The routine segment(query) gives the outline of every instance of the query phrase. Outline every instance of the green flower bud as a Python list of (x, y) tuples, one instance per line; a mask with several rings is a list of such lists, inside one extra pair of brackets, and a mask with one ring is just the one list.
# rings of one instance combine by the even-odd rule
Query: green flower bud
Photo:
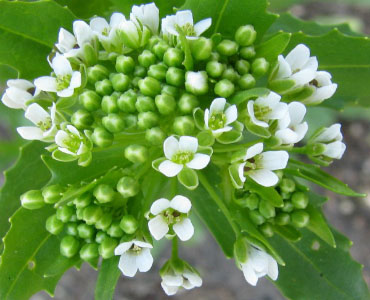
[(195, 108), (199, 106), (199, 102), (196, 96), (193, 95), (188, 93), (184, 93), (180, 98), (178, 104), (179, 109), (182, 113), (187, 114), (191, 114)]
[(118, 112), (117, 97), (118, 96), (113, 95), (109, 96), (108, 95), (104, 96), (101, 103), (101, 107), (104, 113), (105, 112), (107, 114), (113, 113), (117, 113)]
[(179, 88), (169, 85), (163, 85), (162, 88), (161, 93), (163, 94), (167, 94), (173, 96), (175, 98), (177, 98), (179, 94)]
[(249, 211), (249, 216), (253, 223), (257, 225), (260, 225), (264, 223), (265, 222), (265, 218), (256, 210), (252, 210), (254, 211)]
[(140, 65), (146, 68), (148, 68), (156, 62), (156, 58), (154, 54), (148, 50), (144, 50), (138, 57), (138, 61)]
[(127, 113), (132, 113), (136, 112), (136, 106), (135, 106), (137, 98), (137, 94), (132, 90), (129, 90), (120, 96), (117, 101), (117, 104), (120, 110)]
[(144, 112), (151, 111), (155, 111), (155, 103), (153, 99), (153, 98), (146, 96), (142, 96), (142, 95), (137, 97), (137, 102), (136, 100), (135, 106), (138, 112)]
[(294, 207), (298, 209), (305, 209), (307, 206), (309, 201), (308, 196), (306, 193), (300, 192), (294, 192), (291, 198), (291, 201)]
[(111, 113), (107, 116), (103, 117), (102, 121), (103, 125), (109, 132), (114, 133), (118, 133), (124, 130), (125, 126), (125, 123), (123, 119), (120, 115)]
[(159, 94), (161, 90), (161, 86), (160, 82), (156, 79), (151, 77), (145, 77), (145, 78), (139, 81), (139, 88), (141, 93), (146, 96), (151, 96), (153, 97)]
[(156, 146), (162, 146), (164, 141), (166, 137), (165, 133), (158, 127), (154, 127), (146, 130), (145, 138), (151, 145)]
[(114, 256), (114, 251), (118, 244), (118, 242), (116, 239), (109, 237), (104, 238), (99, 246), (99, 253), (102, 257), (104, 259), (108, 259)]
[(143, 112), (138, 114), (138, 122), (137, 124), (140, 129), (148, 129), (157, 126), (159, 122), (159, 118), (157, 114), (153, 112)]
[(77, 236), (78, 234), (78, 228), (77, 230), (78, 224), (74, 222), (70, 222), (72, 223), (67, 223), (66, 226), (66, 233), (69, 235), (73, 236)]
[(79, 109), (72, 115), (71, 119), (71, 123), (78, 129), (85, 129), (91, 126), (94, 122), (94, 117), (88, 111), (83, 109)]
[(98, 54), (95, 48), (89, 43), (85, 43), (82, 47), (83, 53), (83, 59), (87, 66), (95, 65), (97, 63), (98, 59)]
[(218, 52), (222, 55), (227, 56), (231, 56), (235, 55), (238, 51), (238, 44), (233, 41), (229, 40), (223, 40), (218, 44), (216, 48)]
[(127, 130), (128, 129), (131, 129), (136, 127), (138, 122), (138, 118), (137, 116), (132, 114), (129, 114), (124, 116), (124, 121), (126, 125)]
[(259, 206), (260, 199), (258, 195), (254, 193), (250, 194), (245, 197), (244, 196), (245, 202), (245, 207), (247, 207), (251, 210), (254, 210), (258, 208)]
[(171, 67), (167, 70), (166, 77), (166, 81), (167, 83), (177, 87), (180, 87), (184, 85), (185, 79), (185, 71), (181, 69), (175, 67)]
[(116, 60), (116, 64), (115, 67), (117, 72), (123, 73), (127, 75), (132, 73), (134, 71), (135, 67), (135, 62), (133, 58), (128, 56), (120, 55), (122, 56), (118, 56)]
[(204, 37), (199, 37), (198, 39), (194, 40), (192, 40), (190, 44), (191, 48), (192, 55), (196, 60), (201, 61), (208, 60), (211, 56), (213, 45), (212, 40)]
[(215, 94), (221, 97), (226, 98), (230, 97), (234, 92), (235, 91), (235, 87), (233, 83), (230, 81), (226, 79), (224, 79), (216, 83), (214, 90)]
[(164, 41), (160, 41), (160, 42), (154, 45), (152, 49), (154, 53), (157, 57), (158, 59), (162, 60), (165, 53), (170, 46), (165, 42)]
[(46, 226), (45, 226), (47, 231), (54, 235), (57, 235), (62, 232), (64, 225), (64, 223), (58, 219), (56, 214), (52, 214), (46, 221)]
[(162, 41), (162, 39), (158, 36), (153, 36), (149, 39), (148, 44), (148, 48), (152, 50), (155, 45)]
[(254, 60), (252, 64), (252, 75), (258, 78), (264, 75), (268, 72), (269, 68), (269, 64), (265, 58), (258, 58)]
[(148, 72), (148, 76), (152, 77), (160, 81), (165, 81), (166, 78), (167, 66), (161, 63), (160, 64), (152, 65), (149, 68)]
[(79, 96), (79, 100), (81, 104), (86, 110), (91, 111), (95, 111), (99, 109), (101, 104), (101, 97), (94, 91), (88, 90), (84, 92)]
[(101, 244), (104, 240), (105, 239), (109, 237), (110, 238), (104, 231), (98, 231), (96, 235), (95, 240), (98, 244)]
[(92, 225), (94, 224), (102, 217), (103, 213), (102, 208), (99, 206), (91, 204), (83, 209), (83, 220), (87, 223), (85, 224)]
[(279, 186), (282, 192), (289, 193), (290, 193), (294, 192), (296, 187), (295, 183), (292, 179), (286, 178), (283, 178), (279, 184)]
[(221, 55), (217, 52), (212, 52), (210, 57), (210, 61), (220, 61), (221, 57)]
[(133, 144), (135, 145), (130, 145), (127, 147), (126, 148), (124, 154), (125, 158), (133, 163), (142, 163), (146, 162), (149, 156), (148, 150), (145, 146), (139, 145), (137, 145)]
[(231, 66), (224, 71), (222, 75), (222, 79), (226, 79), (232, 82), (233, 82), (237, 81), (240, 77), (238, 73), (237, 73)]
[(238, 84), (241, 89), (249, 89), (254, 87), (256, 83), (256, 81), (254, 77), (250, 74), (245, 74), (238, 80)]
[(98, 94), (104, 96), (104, 95), (108, 95), (112, 94), (113, 90), (112, 82), (107, 79), (103, 79), (102, 81), (97, 81), (95, 84), (95, 89)]
[(127, 234), (134, 234), (138, 228), (138, 221), (131, 215), (126, 215), (122, 217), (120, 224), (120, 228)]
[(111, 74), (110, 79), (114, 90), (118, 92), (123, 92), (127, 90), (129, 90), (128, 89), (130, 85), (130, 79), (127, 75), (120, 73), (116, 74)]
[(221, 76), (223, 73), (225, 69), (224, 65), (221, 63), (217, 61), (209, 61), (206, 66), (206, 70), (209, 76), (213, 78), (217, 78)]
[(282, 211), (287, 212), (292, 212), (294, 208), (293, 204), (291, 202), (287, 201), (285, 201), (284, 204), (283, 208), (282, 206)]
[(62, 187), (58, 184), (54, 184), (56, 185), (51, 185), (44, 188), (43, 187), (42, 194), (43, 198), (45, 203), (49, 204), (53, 204), (58, 202), (61, 198), (64, 191), (63, 187)]
[(290, 216), (289, 214), (285, 212), (282, 212), (276, 215), (275, 220), (276, 224), (283, 226), (289, 224), (290, 222)]
[(117, 186), (117, 191), (125, 198), (133, 197), (137, 195), (138, 194), (140, 190), (140, 186), (137, 180), (136, 181), (133, 177), (125, 176), (118, 181)]
[(275, 210), (274, 206), (273, 206), (267, 201), (263, 199), (261, 199), (259, 205), (259, 212), (262, 213), (260, 214), (266, 218), (266, 219), (271, 218), (275, 216)]
[(78, 236), (83, 239), (90, 239), (94, 236), (95, 232), (95, 228), (93, 226), (83, 223), (82, 223), (77, 226)]
[(167, 66), (172, 67), (181, 67), (184, 60), (184, 55), (183, 51), (177, 48), (170, 48), (166, 50), (163, 57), (163, 61)]
[(259, 229), (262, 233), (263, 234), (267, 237), (269, 238), (273, 236), (274, 234), (273, 228), (272, 228), (271, 224), (267, 223), (262, 224), (259, 228)]
[(83, 220), (83, 208), (77, 208), (76, 210), (76, 214), (77, 220)]
[(250, 59), (254, 58), (256, 54), (254, 46), (247, 46), (249, 47), (244, 47), (240, 49), (240, 56), (244, 59)]
[(250, 69), (250, 63), (248, 61), (241, 59), (242, 60), (238, 60), (235, 64), (235, 67), (239, 74), (242, 75), (248, 74), (248, 73)]
[(147, 72), (146, 68), (142, 66), (137, 65), (134, 70), (134, 77), (138, 77), (143, 78), (146, 76)]
[(110, 132), (105, 129), (101, 127), (96, 127), (98, 128), (95, 128), (93, 133), (92, 136), (92, 141), (98, 146), (103, 148), (108, 147), (113, 144), (114, 137)]
[(115, 192), (111, 186), (107, 184), (100, 184), (94, 188), (93, 194), (99, 203), (107, 203), (113, 201), (113, 200), (115, 196)]
[(162, 115), (169, 115), (175, 111), (176, 107), (176, 101), (174, 97), (170, 95), (166, 94), (160, 94), (162, 95), (157, 95), (155, 99), (155, 103), (158, 110)]
[(281, 197), (285, 200), (290, 200), (291, 197), (291, 193), (280, 192)]
[(56, 212), (57, 218), (63, 222), (64, 223), (65, 223), (69, 222), (74, 214), (75, 210), (73, 207), (66, 205), (59, 207)]
[(252, 45), (255, 41), (256, 39), (257, 33), (252, 25), (245, 25), (240, 27), (239, 27), (235, 34), (235, 41), (241, 46), (248, 46)]
[(108, 229), (112, 222), (112, 214), (110, 213), (104, 213), (102, 217), (96, 222), (95, 226), (97, 229), (106, 231)]
[(122, 237), (124, 233), (122, 229), (120, 227), (120, 222), (116, 221), (114, 221), (110, 226), (107, 231), (108, 235), (109, 235), (114, 238), (118, 238)]
[(60, 253), (64, 256), (70, 258), (74, 256), (79, 250), (80, 244), (78, 240), (74, 237), (69, 235), (62, 238), (60, 245)]
[(294, 226), (300, 228), (302, 228), (308, 225), (310, 218), (309, 214), (307, 212), (303, 211), (294, 211), (291, 215), (291, 221)]
[(85, 244), (81, 249), (79, 253), (82, 260), (86, 261), (90, 261), (99, 256), (98, 248), (98, 244), (94, 243), (88, 243), (90, 244)]
[(109, 70), (105, 67), (101, 65), (97, 65), (87, 68), (87, 79), (90, 84), (94, 84), (99, 81), (106, 79), (109, 75)]
[(176, 117), (173, 123), (173, 131), (177, 134), (181, 136), (183, 136), (192, 135), (195, 129), (195, 123), (192, 117), (188, 116), (178, 116), (180, 117)]
[(32, 210), (34, 209), (38, 209), (44, 206), (45, 204), (43, 196), (41, 190), (30, 190), (20, 196), (21, 203), (24, 208)]

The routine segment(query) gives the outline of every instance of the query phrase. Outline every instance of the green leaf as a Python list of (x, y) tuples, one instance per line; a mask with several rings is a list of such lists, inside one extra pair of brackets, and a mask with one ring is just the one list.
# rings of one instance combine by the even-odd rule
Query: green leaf
[(96, 15), (101, 16), (106, 16), (109, 10), (113, 3), (109, 0), (103, 0), (105, 1), (97, 0), (91, 0), (87, 1), (83, 0), (56, 0), (56, 2), (63, 6), (67, 6), (78, 18), (82, 18), (86, 19), (92, 17)]
[(280, 234), (283, 237), (289, 241), (296, 242), (298, 242), (302, 237), (301, 233), (295, 228), (291, 226), (288, 225), (284, 226), (274, 225), (273, 228), (275, 232)]
[(345, 184), (339, 180), (325, 172), (321, 170), (321, 168), (316, 165), (308, 164), (298, 161), (290, 159), (287, 167), (284, 171), (290, 174), (307, 180), (317, 184), (321, 186), (338, 194), (354, 197), (364, 197), (367, 195), (358, 193), (354, 191)]
[(255, 88), (239, 92), (234, 95), (229, 103), (238, 105), (243, 103), (244, 102), (253, 98), (263, 97), (267, 96), (270, 92), (270, 90), (266, 88)]
[(284, 51), (288, 44), (290, 40), (291, 34), (289, 33), (283, 32), (279, 32), (271, 38), (256, 47), (256, 57), (264, 57), (268, 62), (272, 63), (277, 60), (278, 55), (282, 53)]
[(109, 259), (103, 260), (100, 267), (97, 281), (95, 289), (95, 300), (108, 300), (113, 299), (116, 284), (118, 280), (121, 273), (118, 267), (119, 257), (120, 256), (116, 256)]
[(256, 193), (263, 199), (264, 199), (269, 202), (269, 203), (275, 207), (283, 207), (284, 203), (282, 198), (280, 194), (276, 191), (274, 187), (265, 187), (258, 184), (252, 180), (249, 180), (244, 183), (244, 187), (247, 189)]
[(286, 267), (280, 267), (278, 280), (275, 283), (281, 292), (289, 299), (314, 299), (337, 300), (364, 300), (369, 299), (370, 295), (361, 273), (361, 265), (352, 260), (349, 251), (351, 242), (336, 232), (334, 232), (335, 239), (341, 242), (336, 249), (318, 239), (314, 234), (309, 231), (304, 229), (302, 232), (302, 239), (296, 243), (291, 243), (276, 235), (269, 240), (273, 246), (278, 249), (286, 263)]

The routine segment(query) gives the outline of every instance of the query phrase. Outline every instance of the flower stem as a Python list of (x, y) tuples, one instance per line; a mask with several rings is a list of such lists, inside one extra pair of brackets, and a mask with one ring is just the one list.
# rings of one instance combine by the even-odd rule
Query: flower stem
[(172, 240), (172, 259), (177, 259), (178, 257), (178, 239), (176, 235)]
[(244, 148), (248, 148), (253, 145), (261, 141), (254, 141), (252, 142), (245, 143), (241, 144), (225, 145), (215, 145), (213, 148), (214, 153), (220, 153), (236, 151), (246, 149)]

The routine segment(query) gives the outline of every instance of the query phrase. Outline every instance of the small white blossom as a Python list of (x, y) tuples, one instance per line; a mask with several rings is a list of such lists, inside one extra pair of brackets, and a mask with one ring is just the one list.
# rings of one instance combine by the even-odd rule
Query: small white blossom
[(306, 113), (306, 109), (305, 105), (299, 102), (291, 102), (288, 106), (288, 111), (284, 117), (278, 121), (278, 129), (274, 135), (280, 139), (282, 144), (293, 144), (297, 143), (303, 139), (307, 132), (308, 126), (307, 122), (303, 122), (304, 117)]
[(183, 241), (187, 241), (193, 236), (194, 232), (194, 228), (191, 221), (188, 217), (191, 207), (191, 203), (189, 199), (181, 195), (177, 195), (170, 201), (164, 198), (159, 199), (154, 202), (151, 207), (150, 212), (154, 217), (148, 222), (148, 226), (151, 233), (153, 237), (157, 240), (162, 239), (169, 231), (171, 226), (176, 235)]
[(159, 10), (155, 4), (156, 3), (148, 3), (150, 4), (145, 4), (138, 6), (134, 5), (132, 8), (131, 14), (130, 15), (130, 19), (135, 22), (139, 22), (143, 25), (147, 26), (151, 31), (154, 34), (158, 34), (159, 18)]
[(251, 120), (255, 125), (266, 128), (269, 127), (269, 120), (278, 120), (284, 117), (288, 110), (287, 104), (280, 102), (281, 96), (271, 91), (266, 97), (260, 97), (255, 100), (250, 100), (247, 105), (247, 110)]
[(246, 152), (243, 158), (243, 162), (239, 164), (238, 170), (238, 174), (241, 181), (244, 182), (246, 181), (246, 175), (251, 178), (259, 184), (267, 187), (275, 185), (278, 181), (278, 176), (272, 171), (283, 169), (286, 167), (289, 157), (288, 153), (285, 151), (271, 151), (263, 152), (263, 143), (257, 143), (246, 150)]
[(52, 67), (57, 77), (46, 76), (40, 77), (35, 80), (35, 86), (39, 89), (43, 91), (50, 92), (56, 92), (59, 97), (69, 97), (73, 95), (75, 88), (81, 87), (81, 73), (78, 71), (73, 71), (70, 63), (67, 58), (61, 55), (57, 55), (52, 62)]
[(199, 22), (194, 25), (193, 16), (191, 10), (184, 10), (182, 11), (177, 11), (176, 15), (172, 15), (165, 17), (162, 21), (162, 29), (163, 35), (171, 35), (178, 36), (179, 34), (176, 27), (178, 26), (182, 29), (185, 34), (187, 39), (196, 39), (212, 25), (212, 19), (210, 18), (205, 19)]
[(75, 127), (71, 125), (67, 125), (65, 130), (60, 130), (56, 133), (55, 138), (55, 142), (58, 146), (59, 151), (74, 156), (80, 156), (90, 150), (90, 147), (86, 144), (86, 139)]
[(21, 79), (14, 79), (6, 81), (8, 87), (5, 91), (4, 95), (3, 95), (1, 100), (3, 104), (11, 108), (16, 109), (26, 109), (27, 107), (26, 103), (33, 98), (35, 92), (35, 88), (34, 84), (27, 80)]
[(317, 71), (316, 74), (315, 78), (310, 82), (310, 86), (314, 88), (314, 90), (313, 94), (306, 98), (302, 101), (304, 104), (311, 105), (319, 104), (325, 100), (331, 98), (334, 94), (337, 88), (337, 84), (333, 83), (332, 84), (331, 78), (332, 78), (331, 74), (325, 71)]
[(226, 99), (224, 98), (217, 98), (212, 101), (210, 108), (205, 110), (204, 116), (205, 128), (211, 130), (213, 135), (216, 137), (220, 135), (224, 132), (231, 131), (233, 127), (229, 125), (237, 120), (237, 109), (236, 105), (229, 106), (225, 111)]
[(184, 288), (189, 290), (195, 287), (200, 287), (202, 284), (202, 278), (195, 272), (189, 268), (185, 267), (184, 271), (181, 273), (177, 273), (173, 270), (169, 270), (161, 276), (162, 280), (161, 285), (163, 289), (168, 296), (171, 296), (176, 294), (180, 288)]
[(146, 242), (138, 240), (134, 240), (122, 243), (115, 248), (115, 255), (120, 255), (119, 268), (125, 276), (134, 277), (138, 270), (141, 272), (145, 272), (149, 271), (152, 266), (153, 262), (153, 258), (149, 250), (153, 248), (153, 246)]
[(208, 77), (206, 72), (202, 71), (196, 72), (188, 71), (185, 75), (185, 86), (187, 91), (192, 93), (195, 95), (203, 95), (207, 93), (208, 91)]
[(23, 139), (30, 140), (38, 140), (42, 141), (49, 142), (53, 141), (57, 130), (55, 120), (56, 110), (56, 106), (54, 102), (53, 105), (50, 109), (50, 113), (46, 111), (37, 103), (32, 103), (27, 109), (25, 113), (25, 117), (37, 126), (30, 126), (18, 127), (17, 130)]
[(197, 153), (198, 147), (198, 139), (194, 137), (188, 136), (181, 136), (179, 140), (172, 136), (167, 138), (164, 142), (164, 154), (167, 159), (160, 164), (158, 168), (161, 173), (168, 177), (173, 177), (177, 175), (185, 167), (198, 170), (205, 168), (208, 164), (210, 160), (210, 156), (202, 153)]

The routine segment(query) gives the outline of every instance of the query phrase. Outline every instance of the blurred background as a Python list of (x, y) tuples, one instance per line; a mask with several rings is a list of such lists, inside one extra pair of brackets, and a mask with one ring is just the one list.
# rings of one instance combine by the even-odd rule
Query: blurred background
[[(172, 299), (210, 299), (214, 300), (251, 299), (255, 300), (284, 299), (273, 285), (266, 279), (260, 280), (257, 287), (253, 287), (247, 284), (242, 274), (231, 260), (226, 260), (218, 246), (198, 219), (193, 219), (199, 228), (194, 238), (180, 249), (181, 256), (197, 267), (203, 278), (203, 287), (186, 292), (179, 293)], [(312, 130), (318, 126), (329, 125), (337, 121), (341, 122), (347, 150), (342, 160), (334, 163), (327, 170), (356, 190), (370, 195), (370, 110), (357, 107), (348, 107), (343, 111), (339, 112), (324, 108), (312, 108), (307, 115)], [(289, 11), (294, 15), (306, 20), (312, 20), (322, 24), (335, 24), (345, 22), (349, 23), (353, 31), (370, 35), (370, 0), (323, 0), (319, 1), (305, 0), (271, 0), (270, 11), (280, 13)], [(352, 256), (364, 266), (363, 272), (368, 285), (370, 284), (370, 253), (369, 249), (370, 227), (370, 196), (363, 199), (343, 197), (327, 192), (323, 192), (332, 199), (327, 202), (324, 208), (329, 222), (351, 239), (354, 244), (351, 250)], [(158, 270), (170, 255), (169, 247), (165, 244), (161, 244), (157, 247), (155, 265), (149, 273), (140, 273), (133, 279), (121, 277), (118, 283), (114, 300), (131, 299), (135, 300), (148, 299), (167, 299), (161, 288)], [(18, 147), (24, 143), (17, 135), (15, 128), (25, 122), (22, 113), (0, 105), (0, 171), (6, 170), (16, 159), (18, 154)], [(95, 282), (97, 274), (85, 264), (79, 272), (73, 269), (67, 272), (60, 282), (56, 290), (56, 300), (69, 299), (88, 300), (93, 299)], [(0, 66), (0, 84), (1, 93), (5, 85), (6, 79), (17, 77), (16, 71), (4, 66)], [(52, 299), (43, 292), (32, 297), (32, 300)], [(4, 183), (1, 175), (0, 184)]]

